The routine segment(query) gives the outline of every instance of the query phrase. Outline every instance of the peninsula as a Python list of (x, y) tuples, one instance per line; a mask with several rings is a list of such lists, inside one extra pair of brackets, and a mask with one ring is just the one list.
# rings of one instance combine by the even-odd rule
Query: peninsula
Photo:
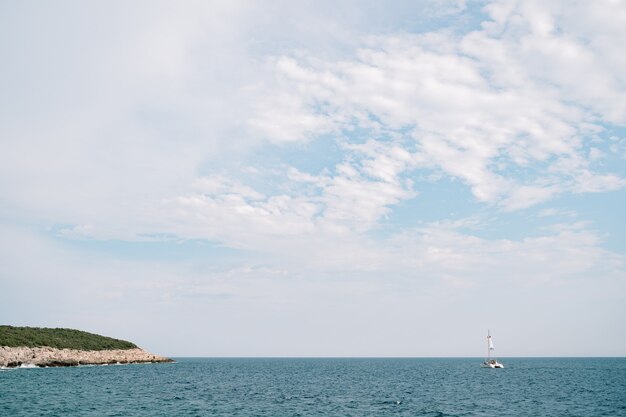
[(17, 327), (4, 325), (0, 325), (0, 367), (13, 367), (28, 366), (47, 367), (114, 364), (143, 363), (174, 362), (170, 359), (149, 353), (130, 342), (72, 329), (56, 328)]

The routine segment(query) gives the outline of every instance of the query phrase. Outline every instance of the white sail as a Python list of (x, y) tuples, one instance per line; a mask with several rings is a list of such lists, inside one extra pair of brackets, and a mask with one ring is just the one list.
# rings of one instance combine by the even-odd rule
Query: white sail
[(489, 336), (488, 339), (488, 345), (490, 350), (494, 350), (494, 347), (491, 336)]

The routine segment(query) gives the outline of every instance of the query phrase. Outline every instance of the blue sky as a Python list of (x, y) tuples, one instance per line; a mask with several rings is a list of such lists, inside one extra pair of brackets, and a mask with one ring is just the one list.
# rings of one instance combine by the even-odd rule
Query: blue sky
[(0, 9), (0, 252), (1, 321), (6, 324), (77, 328), (132, 340), (151, 351), (174, 356), (482, 356), (486, 329), (490, 328), (501, 356), (621, 356), (626, 354), (626, 237), (624, 208), (626, 201), (626, 6), (623, 2), (447, 1), (418, 2), (175, 2), (1, 2)]

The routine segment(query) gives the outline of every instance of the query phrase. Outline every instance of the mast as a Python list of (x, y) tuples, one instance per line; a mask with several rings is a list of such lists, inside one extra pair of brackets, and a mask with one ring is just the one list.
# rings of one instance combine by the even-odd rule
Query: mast
[(487, 344), (487, 348), (488, 356), (487, 360), (489, 363), (490, 359), (490, 355), (491, 347), (490, 341), (491, 335), (490, 337), (490, 332), (488, 329)]

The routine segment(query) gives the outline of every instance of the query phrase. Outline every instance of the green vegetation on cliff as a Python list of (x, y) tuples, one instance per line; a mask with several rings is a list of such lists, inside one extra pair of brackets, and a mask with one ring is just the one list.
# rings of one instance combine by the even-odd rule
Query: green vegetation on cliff
[(94, 350), (129, 349), (137, 348), (136, 345), (130, 342), (94, 334), (77, 330), (61, 328), (49, 328), (17, 327), (4, 325), (0, 325), (0, 346), (17, 347), (49, 347), (61, 349)]

